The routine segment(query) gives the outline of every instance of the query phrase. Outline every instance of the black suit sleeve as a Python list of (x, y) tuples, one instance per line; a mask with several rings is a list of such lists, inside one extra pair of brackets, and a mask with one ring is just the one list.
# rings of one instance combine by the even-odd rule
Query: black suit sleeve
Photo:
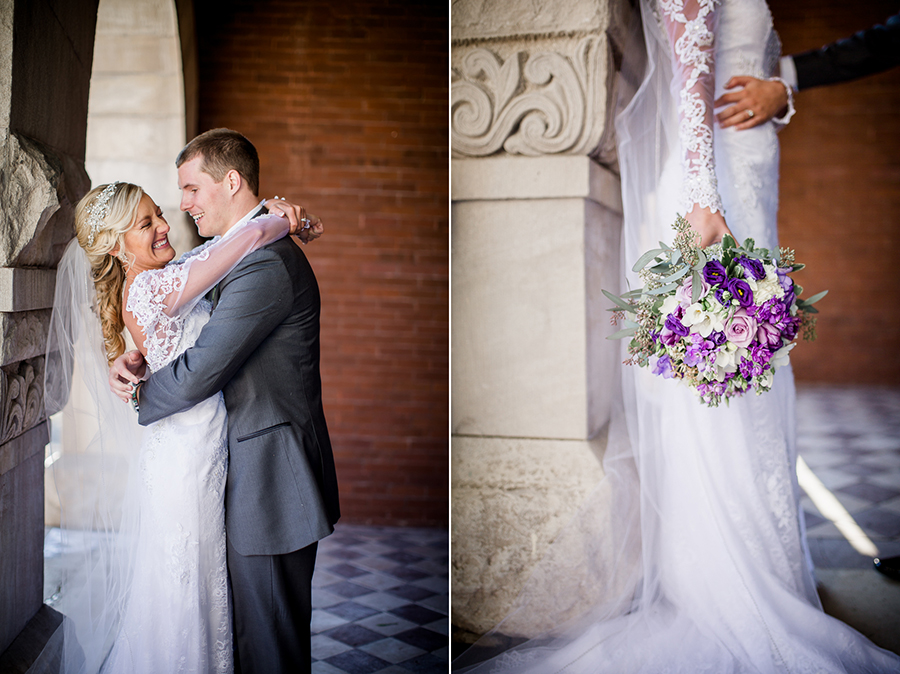
[(209, 321), (203, 328), (195, 344), (166, 366), (153, 374), (141, 387), (139, 421), (142, 426), (189, 408), (223, 389), (256, 348), (289, 314), (292, 306), (291, 281), (280, 256), (268, 250), (262, 249), (247, 256), (222, 282), (220, 299)]
[(889, 18), (885, 23), (857, 33), (850, 37), (811, 51), (792, 56), (796, 68), (798, 89), (802, 90), (818, 86), (837, 83), (855, 79), (887, 70), (900, 64), (900, 13)]

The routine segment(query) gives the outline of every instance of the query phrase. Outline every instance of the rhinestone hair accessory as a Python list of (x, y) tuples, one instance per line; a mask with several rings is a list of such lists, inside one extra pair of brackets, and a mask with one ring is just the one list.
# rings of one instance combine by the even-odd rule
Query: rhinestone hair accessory
[(88, 210), (88, 222), (90, 226), (90, 233), (88, 239), (88, 247), (93, 245), (96, 233), (100, 228), (108, 212), (108, 202), (115, 192), (119, 181), (113, 181), (94, 199)]

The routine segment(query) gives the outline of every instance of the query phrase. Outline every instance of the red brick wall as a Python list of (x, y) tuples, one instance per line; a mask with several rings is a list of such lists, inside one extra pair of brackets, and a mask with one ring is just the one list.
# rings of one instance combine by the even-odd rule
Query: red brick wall
[[(830, 294), (820, 303), (819, 338), (813, 344), (801, 344), (792, 354), (796, 376), (801, 381), (896, 385), (900, 375), (900, 320), (897, 280), (900, 258), (900, 68), (853, 82), (799, 92), (796, 99), (798, 113), (781, 135), (781, 198), (779, 220), (782, 245), (792, 246), (809, 268), (798, 274), (798, 281), (811, 292), (829, 288)], [(899, 9), (895, 1), (844, 2), (840, 0), (770, 0), (770, 8), (786, 54), (816, 48), (881, 22)]]
[(337, 463), (344, 522), (422, 526), (447, 526), (448, 472), (448, 22), (445, 4), (391, 0), (244, 0), (197, 0), (195, 4), (199, 54), (200, 130), (223, 126), (240, 130), (257, 146), (261, 159), (261, 195), (285, 195), (304, 204), (326, 222), (326, 235), (305, 249), (319, 279), (322, 298), (322, 370), (325, 408)]

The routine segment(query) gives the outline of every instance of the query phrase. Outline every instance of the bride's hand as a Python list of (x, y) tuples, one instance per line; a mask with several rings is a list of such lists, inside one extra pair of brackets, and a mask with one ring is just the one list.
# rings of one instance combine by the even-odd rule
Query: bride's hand
[(705, 248), (712, 244), (721, 242), (723, 238), (726, 234), (732, 234), (728, 227), (720, 210), (714, 213), (708, 208), (700, 208), (696, 206), (684, 217), (691, 225), (692, 229), (700, 235), (700, 247)]
[(324, 226), (320, 218), (308, 212), (303, 208), (292, 203), (283, 198), (276, 197), (265, 201), (265, 205), (271, 213), (282, 215), (290, 221), (290, 234), (298, 237), (304, 244), (319, 238), (324, 232)]
[(143, 355), (137, 350), (127, 351), (116, 359), (109, 369), (109, 384), (112, 392), (125, 402), (130, 402), (132, 389), (135, 384), (147, 378), (147, 368)]

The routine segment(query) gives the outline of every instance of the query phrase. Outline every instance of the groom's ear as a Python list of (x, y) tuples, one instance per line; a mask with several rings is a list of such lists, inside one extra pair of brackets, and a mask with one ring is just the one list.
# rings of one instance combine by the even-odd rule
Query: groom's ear
[(224, 179), (226, 188), (228, 189), (230, 195), (235, 195), (240, 189), (243, 183), (243, 179), (240, 173), (235, 169), (231, 169), (226, 174)]

